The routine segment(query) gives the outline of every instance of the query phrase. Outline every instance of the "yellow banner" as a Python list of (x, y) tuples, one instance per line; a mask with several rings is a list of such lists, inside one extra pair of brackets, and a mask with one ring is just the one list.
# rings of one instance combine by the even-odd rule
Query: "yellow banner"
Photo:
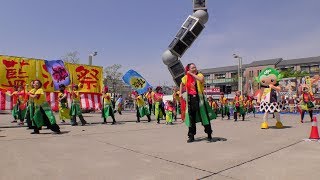
[(0, 87), (5, 88), (10, 88), (10, 87), (23, 85), (24, 87), (26, 84), (30, 84), (31, 80), (36, 78), (36, 72), (35, 74), (36, 65), (36, 61), (38, 60), (20, 57), (8, 56), (1, 56), (0, 54), (0, 75), (1, 73), (0, 80)]
[(100, 93), (102, 89), (103, 85), (103, 68), (98, 66), (90, 66), (86, 65), (76, 64), (65, 63), (66, 68), (70, 74), (71, 84), (80, 84), (82, 85), (79, 90), (82, 92), (87, 92)]
[[(15, 84), (16, 86), (30, 84), (31, 81), (37, 79), (41, 81), (45, 92), (54, 92), (54, 86), (52, 78), (46, 67), (44, 60), (36, 59), (32, 59), (20, 57), (10, 56), (4, 56), (0, 55), (0, 87), (5, 89), (12, 88)], [(98, 66), (90, 66), (86, 65), (65, 63), (66, 68), (70, 74), (71, 84), (81, 84), (79, 91), (84, 92), (100, 93), (102, 89), (103, 85), (103, 68)]]

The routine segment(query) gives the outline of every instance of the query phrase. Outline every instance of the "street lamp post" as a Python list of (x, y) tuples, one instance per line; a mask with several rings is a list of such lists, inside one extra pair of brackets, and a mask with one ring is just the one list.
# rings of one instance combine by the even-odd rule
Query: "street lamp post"
[(92, 65), (92, 60), (94, 55), (95, 57), (97, 54), (97, 52), (93, 52), (93, 53), (89, 55), (89, 60), (88, 64), (91, 65)]
[(238, 56), (240, 55), (233, 54), (233, 57), (237, 59), (238, 59), (238, 88), (242, 96), (243, 95), (242, 84), (243, 86), (243, 81), (242, 77), (243, 79), (242, 75), (243, 77), (242, 68), (242, 57)]

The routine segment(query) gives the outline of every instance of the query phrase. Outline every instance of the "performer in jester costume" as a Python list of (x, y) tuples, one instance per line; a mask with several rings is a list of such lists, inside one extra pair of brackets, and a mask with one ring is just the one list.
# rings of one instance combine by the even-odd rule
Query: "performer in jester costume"
[(278, 97), (277, 92), (281, 90), (281, 88), (278, 83), (280, 79), (281, 80), (282, 76), (277, 70), (268, 67), (268, 68), (263, 69), (256, 80), (259, 82), (262, 88), (262, 93), (259, 94), (258, 99), (258, 103), (260, 103), (260, 111), (264, 112), (263, 122), (261, 125), (261, 129), (268, 129), (268, 124), (267, 122), (269, 113), (274, 113), (275, 117), (277, 121), (276, 126), (276, 128), (283, 128), (283, 125), (280, 119), (280, 110), (281, 112), (280, 103), (277, 101)]

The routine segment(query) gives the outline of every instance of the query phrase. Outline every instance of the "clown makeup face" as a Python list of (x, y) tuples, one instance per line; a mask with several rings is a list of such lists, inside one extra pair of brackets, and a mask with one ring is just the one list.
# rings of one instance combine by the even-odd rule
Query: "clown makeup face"
[(274, 85), (277, 84), (277, 79), (276, 75), (272, 74), (268, 74), (270, 75), (262, 75), (260, 78), (260, 84), (264, 86), (269, 86), (270, 84)]

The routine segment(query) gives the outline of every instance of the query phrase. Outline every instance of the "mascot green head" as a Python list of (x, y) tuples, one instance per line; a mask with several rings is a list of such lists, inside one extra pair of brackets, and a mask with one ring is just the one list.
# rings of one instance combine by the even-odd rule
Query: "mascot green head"
[(275, 69), (269, 67), (264, 69), (263, 69), (260, 73), (258, 77), (257, 76), (256, 81), (260, 83), (263, 86), (269, 86), (271, 84), (275, 85), (282, 79), (282, 75)]

